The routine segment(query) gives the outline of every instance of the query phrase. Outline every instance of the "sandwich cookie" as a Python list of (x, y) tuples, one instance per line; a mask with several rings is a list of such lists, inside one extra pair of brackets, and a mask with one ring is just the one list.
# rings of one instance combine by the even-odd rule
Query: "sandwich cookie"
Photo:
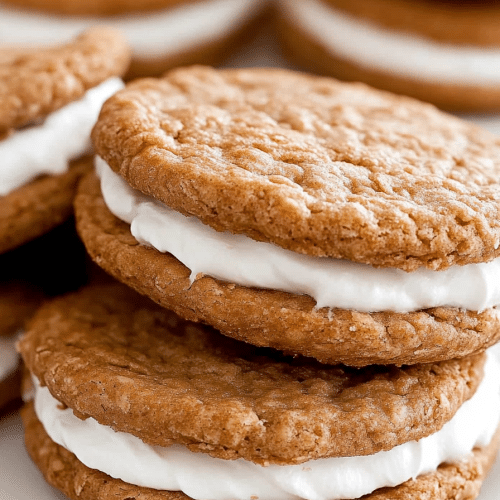
[(99, 29), (84, 34), (68, 45), (50, 49), (0, 48), (0, 152), (2, 159), (0, 180), (0, 406), (20, 396), (20, 374), (19, 359), (14, 348), (15, 338), (25, 322), (47, 294), (57, 294), (76, 287), (85, 280), (85, 255), (74, 229), (72, 202), (79, 177), (91, 168), (90, 148), (90, 132), (104, 100), (124, 85), (118, 77), (127, 69), (128, 51), (125, 41), (113, 30)]
[(78, 230), (92, 258), (116, 278), (187, 319), (209, 323), (225, 334), (253, 344), (314, 357), (325, 363), (342, 363), (353, 366), (430, 362), (477, 353), (499, 340), (500, 317), (496, 307), (500, 302), (500, 204), (500, 148), (495, 137), (484, 130), (438, 111), (432, 106), (358, 85), (276, 69), (215, 70), (201, 66), (173, 71), (161, 79), (136, 81), (105, 103), (93, 132), (100, 181), (93, 173), (82, 181), (75, 203)]
[(37, 46), (66, 41), (85, 29), (101, 24), (119, 29), (126, 37), (134, 52), (128, 78), (139, 76), (158, 75), (173, 67), (196, 63), (217, 64), (228, 58), (248, 36), (266, 14), (267, 0), (149, 0), (144, 2), (96, 0), (89, 2), (83, 1), (9, 0), (0, 4), (0, 43), (20, 43)]
[(2, 168), (0, 172), (0, 254), (13, 249), (49, 231), (69, 218), (72, 213), (72, 202), (79, 177), (89, 169), (91, 145), (89, 135), (103, 102), (124, 85), (119, 77), (127, 70), (129, 58), (126, 42), (117, 32), (107, 29), (95, 29), (83, 34), (67, 45), (49, 49), (0, 49), (0, 153), (2, 157)]
[(324, 365), (301, 357), (287, 357), (272, 349), (259, 348), (224, 337), (212, 329), (187, 322), (119, 284), (101, 288), (90, 287), (52, 301), (37, 312), (18, 346), (34, 380), (35, 399), (24, 411), (27, 449), (48, 480), (72, 499), (101, 498), (128, 498), (297, 499), (359, 498), (367, 493), (378, 499), (401, 498), (403, 491), (417, 497), (419, 491), (436, 491), (434, 498), (451, 499), (461, 489), (474, 498), (495, 454), (499, 436), (495, 434), (500, 416), (499, 367), (496, 357), (480, 354), (462, 359), (401, 368), (377, 366), (360, 369)]
[(346, 0), (279, 0), (280, 33), (286, 51), (291, 60), (311, 70), (349, 80), (363, 81), (373, 86), (416, 97), (447, 109), (490, 112), (500, 109), (500, 9), (497, 3), (484, 1), (402, 0), (362, 0), (354, 2)]

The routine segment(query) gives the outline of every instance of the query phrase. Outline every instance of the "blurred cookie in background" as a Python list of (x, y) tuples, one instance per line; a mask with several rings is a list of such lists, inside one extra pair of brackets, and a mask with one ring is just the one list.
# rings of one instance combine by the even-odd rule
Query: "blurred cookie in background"
[(500, 111), (500, 4), (485, 1), (401, 0), (278, 0), (281, 38), (290, 59), (308, 69), (348, 80), (363, 81), (373, 86), (425, 100), (446, 109), (461, 111)]
[(58, 0), (8, 0), (0, 3), (0, 43), (23, 43), (27, 45), (47, 45), (68, 40), (90, 26), (104, 24), (120, 29), (126, 36), (133, 50), (133, 58), (128, 78), (139, 76), (158, 75), (176, 66), (198, 63), (217, 65), (234, 53), (235, 49), (247, 39), (267, 14), (268, 0), (148, 0), (144, 2), (95, 0), (90, 1), (76, 0), (69, 2)]

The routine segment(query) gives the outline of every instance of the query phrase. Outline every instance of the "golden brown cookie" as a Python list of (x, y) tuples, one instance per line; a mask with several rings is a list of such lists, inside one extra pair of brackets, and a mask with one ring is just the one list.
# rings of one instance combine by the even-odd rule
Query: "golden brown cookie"
[[(127, 500), (138, 498), (145, 500), (189, 500), (189, 497), (181, 492), (171, 491), (162, 491), (131, 485), (85, 466), (74, 455), (52, 441), (37, 418), (31, 402), (21, 410), (25, 431), (25, 441), (28, 452), (49, 483), (60, 490), (72, 500), (107, 500), (111, 498), (118, 500)], [(487, 447), (475, 450), (471, 457), (456, 464), (443, 464), (434, 472), (426, 474), (395, 487), (378, 489), (371, 494), (363, 496), (363, 500), (447, 500), (474, 500), (478, 495), (483, 481), (494, 462), (500, 442), (500, 431), (497, 431), (496, 436)]]
[(58, 401), (69, 407), (80, 418), (94, 417), (99, 423), (136, 436), (148, 444), (166, 446), (179, 442), (192, 450), (225, 459), (245, 458), (257, 463), (295, 464), (322, 457), (365, 455), (392, 448), (398, 444), (421, 438), (439, 430), (474, 393), (483, 375), (484, 355), (432, 364), (403, 367), (370, 367), (360, 370), (338, 366), (326, 366), (305, 358), (286, 357), (277, 351), (258, 348), (226, 338), (212, 329), (187, 322), (119, 284), (107, 287), (89, 287), (46, 304), (36, 314), (18, 345), (27, 367)]
[(0, 48), (0, 132), (4, 133), (10, 129), (17, 128), (43, 118), (65, 105), (82, 97), (86, 91), (113, 76), (123, 75), (127, 69), (130, 61), (129, 49), (123, 37), (118, 31), (108, 28), (95, 28), (87, 31), (65, 45), (48, 48), (33, 48), (24, 50), (8, 48)]
[(93, 133), (95, 149), (131, 186), (186, 215), (191, 215), (217, 230), (244, 234), (261, 241), (267, 241), (300, 253), (346, 259), (382, 267), (392, 267), (411, 271), (423, 266), (437, 270), (458, 264), (484, 262), (500, 255), (500, 208), (496, 200), (499, 194), (500, 148), (496, 136), (416, 101), (364, 87), (277, 69), (214, 70), (203, 66), (173, 71), (160, 80), (137, 80), (105, 103)]
[[(305, 69), (351, 81), (361, 81), (380, 88), (415, 97), (447, 109), (466, 111), (480, 111), (488, 113), (500, 109), (500, 95), (497, 78), (487, 69), (497, 65), (500, 52), (500, 9), (495, 2), (480, 1), (368, 0), (353, 2), (346, 0), (315, 0), (304, 7), (290, 0), (281, 0), (278, 31), (288, 58)], [(392, 36), (390, 53), (382, 47), (382, 37)], [(394, 64), (380, 63), (379, 55), (385, 51), (387, 60), (395, 60)], [(314, 16), (303, 16), (302, 7), (317, 12)], [(425, 60), (433, 70), (425, 71)], [(352, 31), (358, 37), (349, 37)], [(335, 32), (336, 36), (328, 35)]]
[(78, 231), (91, 257), (111, 275), (163, 306), (190, 320), (211, 324), (228, 336), (257, 345), (273, 347), (284, 351), (311, 356), (325, 363), (342, 363), (354, 366), (364, 366), (375, 363), (398, 365), (443, 360), (480, 352), (500, 339), (500, 320), (494, 308), (479, 313), (443, 307), (408, 313), (381, 312), (377, 313), (364, 313), (341, 309), (315, 308), (316, 303), (311, 297), (270, 290), (243, 287), (204, 276), (191, 283), (189, 270), (171, 255), (140, 245), (130, 232), (130, 226), (116, 218), (107, 208), (100, 192), (99, 182), (93, 173), (81, 181), (75, 204)]

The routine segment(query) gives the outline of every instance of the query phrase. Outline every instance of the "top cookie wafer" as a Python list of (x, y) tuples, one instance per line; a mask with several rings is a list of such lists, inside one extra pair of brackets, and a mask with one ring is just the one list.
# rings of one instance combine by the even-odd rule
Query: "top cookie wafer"
[(130, 50), (122, 35), (110, 28), (95, 28), (87, 31), (68, 44), (51, 48), (26, 49), (5, 47), (0, 49), (0, 137), (10, 129), (21, 127), (43, 118), (52, 112), (82, 97), (86, 91), (113, 76), (124, 74), (130, 62)]
[(194, 216), (219, 231), (242, 233), (300, 253), (338, 258), (409, 271), (422, 267), (441, 270), (455, 264), (484, 262), (500, 255), (500, 143), (493, 135), (414, 100), (377, 91), (362, 85), (354, 85), (275, 69), (215, 70), (202, 67), (173, 71), (160, 80), (139, 80), (106, 102), (93, 134), (96, 151), (133, 187), (157, 199), (181, 213)]

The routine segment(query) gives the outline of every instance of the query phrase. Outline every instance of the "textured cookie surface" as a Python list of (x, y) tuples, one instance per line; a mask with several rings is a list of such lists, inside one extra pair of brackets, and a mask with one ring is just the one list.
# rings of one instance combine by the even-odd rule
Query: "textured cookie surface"
[(305, 295), (297, 295), (276, 291), (243, 287), (219, 281), (206, 276), (191, 283), (189, 270), (172, 256), (138, 244), (130, 232), (130, 226), (120, 221), (109, 212), (100, 193), (99, 182), (93, 174), (89, 174), (80, 185), (74, 205), (78, 231), (91, 257), (110, 274), (165, 307), (190, 320), (211, 324), (226, 335), (257, 345), (273, 347), (287, 352), (311, 356), (325, 363), (342, 363), (354, 366), (364, 366), (375, 363), (400, 365), (405, 363), (430, 362), (464, 356), (481, 351), (500, 339), (500, 315), (496, 309), (488, 309), (480, 313), (444, 307), (408, 313), (379, 312), (367, 313), (338, 309), (315, 309), (316, 301)]
[(77, 184), (82, 175), (92, 169), (92, 161), (90, 157), (85, 157), (71, 162), (67, 172), (56, 175), (47, 175), (39, 177), (33, 181), (20, 187), (4, 196), (0, 196), (0, 253), (4, 253), (21, 245), (47, 232), (69, 219), (73, 212), (73, 200), (76, 193)]
[[(25, 439), (28, 452), (49, 483), (59, 489), (72, 500), (107, 500), (111, 498), (118, 500), (188, 500), (191, 498), (180, 492), (160, 491), (131, 485), (85, 466), (72, 454), (52, 441), (46, 433), (42, 425), (37, 419), (31, 403), (21, 410), (25, 431)], [(491, 444), (484, 448), (475, 450), (470, 458), (457, 464), (443, 464), (434, 472), (420, 476), (397, 487), (380, 489), (369, 495), (363, 496), (363, 500), (472, 500), (476, 498), (486, 475), (494, 462), (500, 439), (500, 432), (497, 433)]]
[(9, 129), (21, 127), (43, 118), (50, 113), (83, 96), (86, 91), (113, 76), (119, 76), (124, 74), (130, 62), (129, 48), (124, 38), (118, 31), (107, 28), (95, 28), (87, 31), (66, 45), (49, 48), (27, 49), (0, 48), (0, 135), (8, 133)]
[(185, 214), (192, 214), (215, 229), (241, 233), (302, 253), (348, 259), (375, 265), (396, 267), (409, 271), (422, 266), (441, 270), (451, 265), (486, 261), (500, 255), (500, 143), (495, 136), (475, 126), (437, 111), (434, 107), (355, 84), (275, 69), (215, 70), (200, 66), (171, 71), (164, 79), (135, 81), (105, 104), (92, 135), (98, 153), (134, 187)]
[(133, 0), (72, 0), (69, 2), (66, 0), (3, 0), (2, 3), (18, 7), (36, 9), (57, 14), (82, 15), (117, 15), (132, 12), (148, 11), (179, 6), (180, 5), (193, 3), (198, 0), (143, 0), (139, 1)]
[(321, 457), (365, 455), (392, 448), (398, 444), (420, 438), (437, 431), (475, 391), (483, 375), (484, 354), (440, 363), (407, 367), (371, 367), (360, 370), (338, 366), (326, 366), (305, 358), (286, 357), (274, 350), (258, 348), (226, 338), (211, 329), (186, 322), (120, 284), (105, 288), (87, 288), (43, 306), (36, 314), (19, 344), (26, 365), (57, 399), (72, 409), (81, 418), (91, 416), (101, 423), (132, 434), (153, 445), (167, 446), (175, 442), (187, 445), (190, 449), (229, 459), (241, 457), (260, 463), (294, 464)]

